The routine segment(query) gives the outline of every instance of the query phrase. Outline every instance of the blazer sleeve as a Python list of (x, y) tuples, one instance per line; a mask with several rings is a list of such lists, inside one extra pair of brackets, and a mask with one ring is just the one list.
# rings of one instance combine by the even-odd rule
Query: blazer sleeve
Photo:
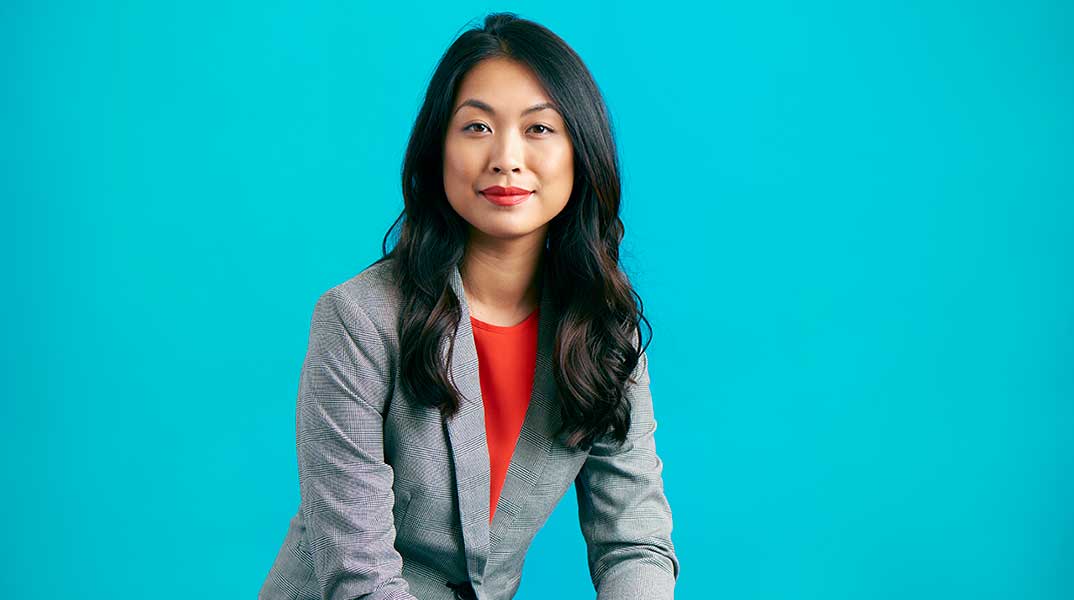
[(679, 571), (679, 562), (671, 539), (672, 514), (663, 489), (662, 462), (656, 452), (654, 435), (656, 424), (649, 386), (648, 359), (643, 351), (633, 375), (635, 383), (628, 383), (624, 393), (631, 405), (632, 414), (626, 442), (619, 449), (615, 442), (602, 439), (594, 444), (576, 479), (580, 527), (587, 544), (589, 570), (597, 593), (597, 600), (623, 600), (641, 598), (652, 600), (672, 600)]
[(326, 600), (416, 600), (402, 576), (402, 558), (395, 548), (393, 469), (383, 458), (383, 406), (391, 388), (390, 358), (382, 337), (358, 304), (337, 287), (319, 297), (312, 318), (308, 347), (301, 373), (296, 414), (297, 449), (302, 511), (306, 528), (305, 532), (321, 597)]

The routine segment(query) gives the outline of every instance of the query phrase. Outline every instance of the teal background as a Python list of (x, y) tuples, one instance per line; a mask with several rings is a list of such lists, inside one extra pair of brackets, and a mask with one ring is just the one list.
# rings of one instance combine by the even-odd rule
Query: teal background
[[(661, 3), (655, 15), (643, 4), (566, 2), (384, 4), (337, 2), (100, 2), (0, 3), (1, 138), (4, 264), (4, 493), (3, 596), (11, 598), (254, 598), (299, 503), (293, 405), (316, 297), (379, 257), (381, 238), (401, 208), (398, 173), (409, 130), (435, 62), (462, 28), (491, 10), (511, 10), (551, 27), (581, 53), (607, 97), (624, 162), (624, 259), (653, 325), (651, 380), (681, 572), (678, 599), (1074, 598), (1074, 109), (1071, 3), (910, 1), (894, 7), (855, 2)], [(535, 540), (517, 598), (593, 598), (572, 489)]]

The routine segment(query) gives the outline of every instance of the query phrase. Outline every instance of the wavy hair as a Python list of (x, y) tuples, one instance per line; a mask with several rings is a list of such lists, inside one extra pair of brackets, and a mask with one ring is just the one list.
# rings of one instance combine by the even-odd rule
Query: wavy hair
[[(484, 59), (503, 56), (529, 67), (562, 113), (574, 152), (574, 188), (564, 209), (550, 222), (542, 264), (549, 270), (552, 299), (560, 318), (556, 328), (553, 362), (562, 425), (557, 433), (568, 447), (585, 449), (606, 436), (622, 445), (630, 427), (630, 407), (624, 391), (648, 343), (642, 346), (640, 322), (645, 321), (651, 339), (652, 329), (644, 315), (642, 300), (619, 265), (619, 247), (625, 231), (620, 216), (620, 175), (616, 147), (606, 105), (592, 75), (574, 50), (548, 28), (510, 13), (496, 13), (455, 39), (437, 64), (411, 132), (402, 167), (403, 210), (383, 238), (381, 262), (392, 258), (392, 272), (404, 298), (399, 327), (401, 384), (414, 399), (439, 409), (444, 419), (454, 416), (462, 402), (449, 373), (455, 332), (462, 316), (460, 303), (449, 282), (453, 269), (464, 257), (469, 224), (452, 209), (442, 185), (443, 145), (458, 88), (467, 72)], [(450, 335), (446, 365), (441, 362), (442, 342)], [(399, 226), (395, 247), (388, 251), (389, 238)]]

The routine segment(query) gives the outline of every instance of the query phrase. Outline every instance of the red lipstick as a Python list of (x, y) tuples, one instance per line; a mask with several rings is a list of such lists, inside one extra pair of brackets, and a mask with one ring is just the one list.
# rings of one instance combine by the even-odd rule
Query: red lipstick
[(510, 206), (518, 204), (529, 198), (533, 191), (515, 187), (491, 186), (484, 189), (480, 192), (486, 199), (495, 204), (502, 206)]

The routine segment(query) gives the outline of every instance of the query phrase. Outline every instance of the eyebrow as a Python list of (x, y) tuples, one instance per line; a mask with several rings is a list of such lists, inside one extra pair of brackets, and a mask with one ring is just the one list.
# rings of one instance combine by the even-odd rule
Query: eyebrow
[[(465, 106), (470, 106), (486, 112), (492, 115), (496, 114), (494, 109), (488, 104), (477, 99), (469, 98), (460, 104), (454, 111), (456, 113)], [(560, 112), (552, 102), (544, 102), (532, 106), (522, 111), (520, 116), (524, 116), (530, 113), (546, 109), (551, 109)]]

